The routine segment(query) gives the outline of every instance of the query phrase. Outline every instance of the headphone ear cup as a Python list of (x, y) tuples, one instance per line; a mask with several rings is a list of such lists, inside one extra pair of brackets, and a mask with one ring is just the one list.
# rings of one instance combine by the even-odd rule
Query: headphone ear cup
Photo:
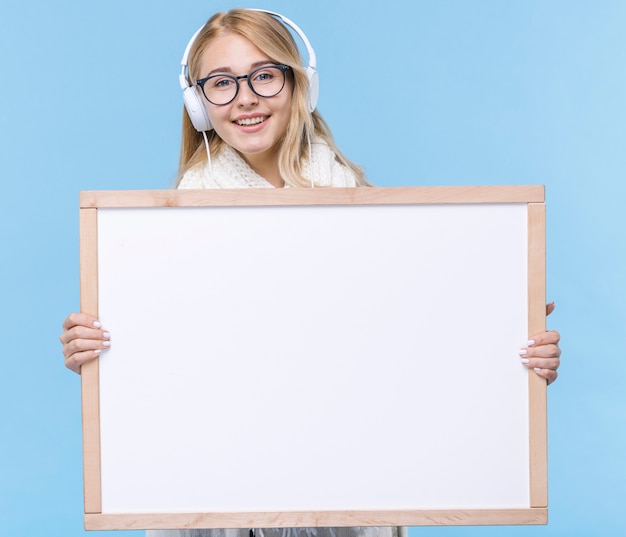
[(317, 72), (315, 68), (308, 66), (306, 72), (309, 82), (309, 102), (310, 112), (313, 112), (316, 108), (319, 95), (319, 77)]
[(198, 132), (202, 132), (212, 130), (212, 126), (210, 121), (209, 116), (201, 96), (196, 86), (189, 86), (183, 90), (183, 96), (184, 104), (191, 122)]

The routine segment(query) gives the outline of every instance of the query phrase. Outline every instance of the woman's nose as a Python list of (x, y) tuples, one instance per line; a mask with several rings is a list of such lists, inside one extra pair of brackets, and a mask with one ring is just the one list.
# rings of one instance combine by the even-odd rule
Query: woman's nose
[(258, 96), (255, 94), (247, 83), (242, 81), (240, 84), (239, 92), (237, 96), (237, 104), (240, 106), (246, 106), (252, 104), (256, 104), (258, 101)]

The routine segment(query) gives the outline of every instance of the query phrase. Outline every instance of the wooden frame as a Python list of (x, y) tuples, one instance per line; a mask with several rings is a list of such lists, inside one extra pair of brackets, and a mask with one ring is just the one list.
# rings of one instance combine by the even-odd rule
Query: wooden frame
[[(528, 503), (520, 506), (459, 505), (442, 509), (431, 505), (374, 508), (302, 509), (226, 509), (221, 511), (176, 509), (152, 512), (107, 511), (103, 506), (101, 415), (101, 381), (98, 360), (82, 366), (85, 502), (85, 527), (90, 530), (111, 529), (154, 529), (175, 528), (350, 526), (547, 524), (547, 451), (545, 382), (532, 372), (528, 373)], [(528, 284), (527, 335), (545, 330), (545, 220), (544, 189), (540, 186), (501, 187), (429, 187), (330, 189), (260, 189), (201, 191), (175, 191), (82, 192), (80, 197), (81, 253), (81, 311), (99, 317), (98, 212), (102, 209), (189, 207), (206, 208), (262, 207), (375, 207), (479, 206), (488, 207), (520, 205), (527, 208), (528, 235), (527, 266)]]

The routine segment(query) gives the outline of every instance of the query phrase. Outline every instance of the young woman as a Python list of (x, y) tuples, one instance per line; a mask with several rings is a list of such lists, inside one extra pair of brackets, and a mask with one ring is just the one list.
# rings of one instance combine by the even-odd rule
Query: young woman
[[(317, 75), (312, 66), (305, 69), (294, 40), (286, 27), (270, 14), (252, 10), (234, 10), (228, 13), (215, 15), (199, 32), (188, 48), (188, 75), (181, 85), (196, 81), (193, 86), (184, 88), (186, 102), (193, 101), (183, 115), (183, 134), (178, 188), (211, 188), (313, 186), (361, 186), (367, 184), (361, 170), (345, 158), (334, 143), (328, 128), (315, 108)], [(201, 120), (194, 126), (188, 112), (197, 103)], [(210, 159), (206, 149), (203, 140), (210, 149)], [(197, 119), (193, 110), (191, 117)]]
[[(314, 65), (304, 66), (293, 37), (280, 18), (299, 33), (308, 47), (308, 42), (297, 26), (280, 16), (256, 10), (236, 9), (212, 17), (192, 39), (185, 52), (181, 80), (185, 100), (179, 173), (176, 188), (250, 188), (317, 187), (358, 187), (368, 185), (361, 169), (346, 159), (336, 146), (324, 121), (316, 110), (317, 83)], [(84, 314), (72, 313), (65, 319), (61, 339), (66, 366), (79, 374), (82, 364), (97, 357), (110, 346), (110, 335), (97, 320)], [(555, 381), (560, 360), (559, 335), (555, 330), (533, 336), (520, 351), (522, 363), (550, 382)], [(403, 528), (301, 528), (255, 530), (261, 536), (316, 535), (320, 537), (396, 537)], [(147, 532), (150, 537), (248, 537), (249, 530), (172, 530)], [(546, 313), (551, 312), (555, 306), (549, 305)]]

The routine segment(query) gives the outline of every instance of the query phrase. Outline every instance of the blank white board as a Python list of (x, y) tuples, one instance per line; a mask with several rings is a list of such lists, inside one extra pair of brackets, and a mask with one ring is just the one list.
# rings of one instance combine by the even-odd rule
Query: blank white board
[(529, 335), (529, 211), (527, 202), (461, 203), (408, 203), (398, 190), (390, 204), (388, 189), (369, 189), (377, 202), (354, 202), (348, 190), (325, 191), (324, 198), (281, 204), (281, 196), (237, 205), (197, 203), (216, 194), (198, 191), (192, 203), (156, 203), (135, 202), (138, 193), (116, 194), (115, 202), (101, 203), (96, 212), (97, 315), (112, 335), (112, 347), (98, 361), (98, 506), (87, 510), (87, 527), (248, 527), (310, 525), (370, 525), (424, 523), (415, 513), (515, 513), (531, 523), (543, 522), (531, 500), (531, 430), (529, 376), (516, 354)]

